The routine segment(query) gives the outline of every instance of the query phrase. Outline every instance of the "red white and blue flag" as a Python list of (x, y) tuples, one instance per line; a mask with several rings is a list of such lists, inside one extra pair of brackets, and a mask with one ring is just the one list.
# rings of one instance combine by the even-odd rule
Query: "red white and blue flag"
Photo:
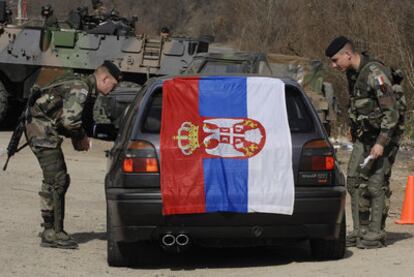
[(292, 164), (292, 147), (285, 100), (285, 84), (279, 79), (263, 77), (185, 77), (164, 81), (163, 86), (163, 103), (161, 137), (161, 188), (163, 204), (163, 215), (218, 212), (254, 212), (292, 214), (294, 202), (294, 186)]

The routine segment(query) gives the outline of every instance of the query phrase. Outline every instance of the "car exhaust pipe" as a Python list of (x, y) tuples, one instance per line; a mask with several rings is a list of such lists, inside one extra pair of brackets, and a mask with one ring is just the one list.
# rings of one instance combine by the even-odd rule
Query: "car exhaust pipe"
[(177, 235), (175, 239), (178, 246), (184, 247), (188, 245), (190, 241), (190, 239), (187, 234), (181, 233)]
[(173, 235), (169, 233), (162, 236), (162, 237), (161, 241), (162, 245), (166, 247), (170, 247), (174, 245), (176, 242), (176, 237)]

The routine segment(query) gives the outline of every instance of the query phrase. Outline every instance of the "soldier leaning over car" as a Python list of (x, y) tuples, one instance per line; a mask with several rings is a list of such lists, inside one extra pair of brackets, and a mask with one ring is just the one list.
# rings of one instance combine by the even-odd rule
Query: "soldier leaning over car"
[(342, 72), (346, 72), (349, 86), (350, 102), (348, 113), (351, 126), (351, 134), (354, 145), (348, 166), (347, 179), (347, 188), (351, 198), (352, 215), (354, 228), (347, 236), (347, 246), (355, 246), (359, 248), (376, 248), (385, 246), (386, 239), (385, 224), (389, 208), (391, 192), (390, 187), (390, 178), (392, 166), (399, 148), (400, 139), (403, 132), (404, 116), (406, 104), (401, 85), (402, 75), (399, 75), (381, 62), (363, 53), (356, 52), (353, 43), (345, 37), (341, 36), (334, 39), (325, 51), (326, 56), (330, 58), (332, 67)]
[(87, 77), (71, 76), (65, 76), (57, 79), (45, 88), (32, 88), (32, 100), (26, 120), (26, 136), (30, 146), (40, 165), (43, 175), (43, 182), (39, 193), (41, 200), (41, 215), (44, 221), (41, 225), (44, 229), (41, 235), (41, 246), (72, 249), (79, 246), (65, 231), (63, 224), (64, 220), (65, 194), (71, 182), (67, 171), (61, 146), (63, 140), (61, 136), (70, 137), (76, 151), (88, 151), (90, 142), (82, 125), (82, 114), (87, 98), (95, 96), (96, 92), (106, 95), (117, 85), (120, 75), (119, 69), (111, 62), (107, 61), (97, 68), (94, 73)]

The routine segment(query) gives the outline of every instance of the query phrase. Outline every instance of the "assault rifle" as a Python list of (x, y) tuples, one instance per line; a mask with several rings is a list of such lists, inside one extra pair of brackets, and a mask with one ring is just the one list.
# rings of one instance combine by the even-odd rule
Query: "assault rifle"
[(25, 115), (24, 111), (22, 115), (19, 119), (19, 123), (14, 130), (8, 145), (7, 150), (7, 154), (8, 156), (5, 164), (3, 168), (3, 172), (7, 169), (8, 163), (10, 159), (13, 155), (21, 150), (27, 146), (28, 144), (27, 142), (21, 146), (19, 147), (20, 140), (22, 136), (25, 129), (25, 119), (20, 118)]
[(30, 121), (30, 115), (29, 111), (30, 107), (34, 105), (35, 101), (41, 96), (41, 90), (37, 85), (33, 86), (25, 108), (19, 118), (18, 123), (13, 132), (8, 145), (7, 150), (7, 159), (2, 171), (6, 171), (10, 158), (15, 154), (20, 151), (28, 145), (28, 142), (24, 143), (23, 145), (19, 147), (20, 140), (25, 130), (26, 121)]

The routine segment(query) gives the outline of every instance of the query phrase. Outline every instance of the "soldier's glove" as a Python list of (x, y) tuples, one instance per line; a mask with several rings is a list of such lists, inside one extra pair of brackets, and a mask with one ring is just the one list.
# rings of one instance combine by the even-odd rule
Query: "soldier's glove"
[(80, 139), (78, 138), (72, 138), (72, 144), (75, 150), (78, 151), (88, 151), (90, 147), (90, 141), (88, 137), (86, 136), (84, 136), (84, 137)]

